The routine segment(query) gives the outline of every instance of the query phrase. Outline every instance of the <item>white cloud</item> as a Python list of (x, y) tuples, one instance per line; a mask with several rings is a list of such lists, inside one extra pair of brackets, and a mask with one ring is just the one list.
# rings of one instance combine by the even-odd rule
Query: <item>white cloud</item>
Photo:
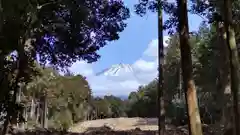
[(87, 79), (90, 84), (90, 85), (93, 90), (93, 94), (96, 95), (105, 95), (109, 94), (118, 95), (125, 95), (129, 94), (129, 92), (136, 90), (136, 88), (140, 85), (136, 80), (132, 80), (128, 79), (120, 81), (112, 80), (109, 79), (105, 76), (91, 76), (93, 77), (88, 77)]
[[(137, 73), (141, 81), (141, 84), (147, 84), (155, 78), (157, 77), (158, 73), (157, 69), (158, 67), (158, 39), (154, 39), (149, 43), (148, 47), (144, 52), (142, 58), (141, 58), (134, 63), (133, 65), (137, 71)], [(164, 43), (164, 47), (166, 47), (168, 46), (168, 42), (169, 36), (164, 36), (163, 41)], [(143, 58), (150, 58), (154, 60), (146, 60)]]
[(79, 61), (75, 63), (71, 66), (70, 70), (75, 74), (80, 74), (84, 76), (92, 76), (93, 74), (93, 72), (92, 65), (87, 63), (84, 61)]
[(102, 76), (95, 76), (92, 67), (92, 65), (82, 61), (74, 63), (70, 69), (74, 74), (80, 74), (86, 76), (87, 80), (89, 83), (93, 91), (93, 94), (99, 96), (108, 94), (119, 95), (125, 95), (130, 94), (128, 93), (137, 89), (140, 84), (133, 78), (127, 74), (120, 74), (124, 76), (120, 76), (116, 77)]
[(150, 72), (154, 70), (155, 70), (155, 69), (157, 65), (157, 61), (148, 61), (141, 59), (137, 60), (133, 65), (133, 66), (137, 71), (144, 72)]
[[(154, 39), (156, 40), (152, 40), (148, 46), (148, 48), (144, 51), (144, 55), (148, 56), (157, 57), (158, 55), (158, 50), (157, 52), (158, 48), (158, 39)], [(167, 45), (167, 42), (169, 38), (169, 36), (165, 36), (164, 35), (163, 40), (164, 47), (167, 47), (168, 43)]]
[[(72, 71), (76, 74), (81, 74), (87, 77), (87, 79), (93, 91), (94, 96), (95, 95), (104, 95), (108, 94), (119, 95), (126, 95), (133, 91), (137, 90), (137, 89), (140, 85), (144, 85), (147, 84), (155, 78), (157, 77), (158, 71), (157, 73), (158, 61), (157, 57), (158, 53), (158, 40), (152, 40), (144, 52), (141, 58), (140, 58), (132, 64), (132, 68), (134, 69), (134, 75), (130, 74), (126, 74), (122, 73), (117, 76), (106, 76), (102, 75), (98, 76), (95, 76), (92, 67), (93, 65), (87, 63), (82, 61), (80, 62), (75, 63), (70, 69)], [(164, 42), (165, 46), (167, 46), (165, 42), (165, 41), (170, 37), (166, 36), (164, 38)], [(152, 60), (146, 60), (149, 56)]]

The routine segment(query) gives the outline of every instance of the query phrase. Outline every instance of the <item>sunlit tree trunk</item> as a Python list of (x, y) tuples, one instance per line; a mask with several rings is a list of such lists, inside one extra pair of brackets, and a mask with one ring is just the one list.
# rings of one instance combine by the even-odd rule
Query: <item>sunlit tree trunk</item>
[(239, 135), (240, 133), (239, 113), (238, 104), (238, 100), (239, 84), (239, 68), (240, 68), (239, 64), (238, 53), (235, 36), (235, 32), (233, 27), (232, 14), (232, 0), (224, 0), (225, 19), (225, 25), (227, 36), (227, 43), (230, 51), (229, 56), (230, 62), (230, 66), (231, 84), (231, 89), (233, 97), (234, 116), (234, 125), (235, 127), (233, 128), (235, 133), (235, 135)]
[(30, 113), (30, 118), (33, 119), (34, 117), (35, 112), (36, 108), (35, 99), (34, 96), (31, 100)]
[(41, 125), (42, 123), (42, 128), (47, 128), (47, 120), (48, 122), (47, 117), (47, 99), (45, 94), (42, 99), (42, 118), (41, 116), (42, 120), (42, 122)]
[(44, 105), (44, 128), (48, 128), (48, 119), (47, 115), (48, 109), (48, 104), (47, 99), (45, 96)]
[[(21, 103), (21, 96), (22, 88), (22, 84), (20, 84), (19, 88), (16, 95), (16, 103), (19, 104)], [(17, 122), (16, 125), (16, 126), (18, 129), (20, 124), (21, 126), (21, 124)], [(16, 117), (16, 119), (17, 119), (17, 118)]]
[(193, 79), (192, 70), (192, 66), (191, 49), (189, 43), (189, 31), (188, 24), (187, 5), (187, 0), (177, 0), (178, 7), (178, 11), (179, 15), (178, 14), (179, 24), (179, 33), (180, 41), (181, 59), (182, 69), (183, 83), (183, 87), (185, 91), (185, 94), (188, 112), (189, 122), (189, 134), (192, 135), (202, 135), (201, 119), (200, 118), (196, 91), (195, 84)]
[(158, 115), (158, 121), (159, 135), (164, 135), (165, 127), (165, 114), (164, 99), (163, 95), (164, 97), (163, 83), (164, 85), (163, 73), (164, 55), (163, 35), (163, 28), (162, 11), (162, 7), (161, 0), (158, 0), (159, 9), (158, 12), (158, 48), (159, 46), (158, 54), (159, 66), (158, 89), (158, 105), (159, 103), (158, 110), (159, 110)]

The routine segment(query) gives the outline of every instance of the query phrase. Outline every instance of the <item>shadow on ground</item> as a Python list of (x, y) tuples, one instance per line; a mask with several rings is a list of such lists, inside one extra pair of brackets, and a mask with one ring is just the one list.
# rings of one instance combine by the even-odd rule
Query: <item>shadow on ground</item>
[(135, 126), (148, 125), (152, 126), (150, 125), (154, 126), (157, 126), (158, 125), (157, 120), (158, 119), (153, 118), (149, 118), (147, 119), (139, 119), (136, 124), (133, 125)]
[[(66, 133), (58, 131), (51, 132), (35, 131), (20, 132), (15, 134), (11, 134), (14, 135), (158, 135), (157, 132), (158, 131), (114, 131), (110, 130), (108, 131), (90, 131), (90, 132), (88, 131), (84, 133), (72, 133), (68, 132)], [(186, 135), (188, 134), (180, 133), (173, 132), (171, 133), (167, 133), (164, 135)]]
[[(41, 129), (29, 131), (16, 132), (9, 135), (158, 135), (157, 131), (143, 131), (138, 128), (134, 129), (135, 130), (121, 131), (113, 131), (110, 127), (104, 126), (105, 127), (101, 127), (93, 128), (95, 127), (88, 128), (86, 132), (82, 133), (65, 132), (61, 131), (45, 129)], [(172, 129), (167, 129), (164, 135), (188, 135), (188, 132), (186, 127), (184, 127), (178, 128), (180, 127)], [(205, 130), (204, 133), (204, 135), (212, 135), (214, 134), (210, 132)]]

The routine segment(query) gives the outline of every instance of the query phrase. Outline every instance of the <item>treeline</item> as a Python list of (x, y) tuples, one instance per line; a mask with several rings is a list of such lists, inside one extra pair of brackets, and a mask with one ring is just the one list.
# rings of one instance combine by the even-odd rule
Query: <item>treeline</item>
[[(23, 128), (30, 128), (39, 127), (61, 129), (67, 129), (75, 123), (87, 120), (91, 120), (103, 118), (126, 116), (125, 112), (124, 103), (121, 99), (113, 96), (104, 96), (104, 98), (96, 97), (92, 97), (92, 91), (85, 77), (78, 75), (74, 75), (70, 73), (64, 74), (66, 75), (61, 75), (56, 71), (52, 68), (38, 68), (39, 75), (33, 77), (32, 81), (27, 84), (22, 86), (17, 97), (18, 104), (21, 104), (23, 113), (22, 121), (19, 120), (18, 127)], [(27, 121), (26, 124), (24, 121)]]
[[(200, 26), (198, 31), (191, 35), (189, 40), (192, 49), (193, 69), (193, 78), (196, 84), (197, 96), (200, 116), (202, 124), (212, 125), (219, 130), (216, 131), (222, 132), (222, 128), (226, 129), (232, 126), (231, 122), (234, 118), (233, 112), (231, 108), (233, 108), (233, 99), (231, 95), (230, 83), (229, 74), (230, 76), (229, 53), (226, 43), (223, 38), (224, 28), (217, 24), (207, 25), (203, 22)], [(166, 49), (165, 62), (163, 65), (164, 89), (161, 89), (165, 92), (164, 99), (165, 104), (164, 108), (166, 120), (165, 124), (169, 124), (177, 126), (186, 125), (188, 124), (187, 106), (183, 84), (181, 65), (179, 36), (175, 34), (171, 36), (167, 42), (168, 46)], [(127, 100), (122, 101), (125, 115), (123, 116), (134, 117), (158, 117), (158, 103), (157, 99), (158, 93), (158, 77), (147, 85), (139, 87), (136, 91), (130, 93)]]
[[(158, 115), (158, 103), (157, 99), (158, 91), (158, 77), (147, 85), (141, 86), (135, 91), (131, 92), (126, 100), (120, 98), (115, 96), (93, 97), (91, 89), (85, 77), (78, 75), (74, 75), (69, 72), (64, 75), (60, 75), (57, 71), (52, 68), (43, 68), (38, 65), (35, 69), (36, 75), (32, 77), (31, 81), (22, 85), (17, 99), (22, 105), (24, 114), (22, 119), (28, 122), (17, 125), (27, 128), (40, 127), (44, 127), (60, 129), (67, 129), (74, 124), (82, 121), (107, 118), (124, 117), (149, 117), (156, 118)], [(194, 79), (196, 83), (197, 95), (202, 123), (210, 125), (217, 125), (220, 129), (222, 125), (228, 126), (229, 121), (233, 120), (232, 110), (232, 101), (230, 89), (229, 70), (230, 70), (228, 56), (228, 52), (225, 46), (218, 46), (221, 41), (221, 33), (215, 32), (222, 30), (216, 24), (208, 26), (202, 23), (196, 33), (190, 36), (190, 42), (192, 49)], [(166, 124), (180, 126), (188, 124), (187, 108), (183, 86), (183, 80), (181, 74), (179, 39), (178, 34), (173, 34), (167, 42), (168, 46), (166, 49), (165, 62), (163, 66), (164, 86), (164, 94)]]
[[(158, 103), (161, 103), (158, 111), (160, 124), (159, 133), (164, 134), (165, 126), (166, 122), (167, 108), (172, 101), (173, 97), (168, 97), (169, 91), (177, 89), (168, 89), (172, 86), (175, 86), (173, 82), (177, 80), (184, 80), (179, 87), (184, 89), (185, 104), (188, 118), (189, 134), (196, 135), (203, 135), (203, 130), (202, 123), (206, 122), (204, 112), (211, 112), (206, 114), (207, 116), (212, 118), (210, 122), (216, 124), (213, 126), (220, 128), (220, 130), (215, 130), (215, 134), (240, 134), (239, 103), (239, 83), (240, 79), (239, 70), (240, 66), (239, 61), (239, 18), (238, 14), (239, 2), (238, 0), (223, 0), (218, 2), (214, 1), (197, 0), (177, 0), (172, 2), (161, 0), (163, 1), (148, 1), (140, 0), (140, 3), (135, 6), (138, 14), (142, 16), (146, 14), (148, 10), (154, 12), (158, 12), (158, 18), (159, 62), (159, 71), (164, 74), (159, 75), (160, 84), (159, 85)], [(174, 69), (173, 69), (165, 75), (166, 66), (162, 59), (165, 58), (168, 63), (168, 58), (163, 55), (163, 31), (164, 29), (179, 38), (179, 47), (181, 67), (175, 80), (168, 80), (168, 76), (174, 75)], [(205, 23), (210, 26), (208, 32), (204, 35), (189, 31), (189, 21), (188, 14), (189, 12), (202, 17)], [(162, 12), (167, 13), (170, 17), (163, 23), (162, 16)], [(196, 42), (194, 36), (202, 42)], [(182, 79), (179, 79), (179, 74), (182, 74)], [(165, 85), (169, 86), (166, 90), (164, 87)], [(207, 105), (205, 101), (211, 101)], [(177, 95), (181, 98), (181, 93)], [(178, 98), (174, 102), (179, 102)], [(171, 66), (167, 68), (172, 68)], [(167, 85), (169, 83), (172, 85)]]
[[(20, 128), (34, 128), (38, 127), (60, 129), (60, 130), (67, 129), (77, 123), (82, 121), (100, 119), (108, 118), (127, 117), (156, 117), (156, 102), (147, 102), (156, 98), (154, 97), (149, 97), (149, 99), (145, 99), (148, 88), (153, 87), (150, 91), (157, 92), (156, 86), (158, 82), (151, 83), (147, 86), (141, 87), (138, 92), (134, 92), (129, 95), (128, 99), (124, 100), (119, 97), (113, 96), (93, 97), (91, 88), (86, 80), (86, 78), (80, 75), (74, 75), (69, 72), (64, 75), (60, 75), (57, 71), (52, 68), (43, 68), (39, 66), (36, 70), (38, 73), (37, 75), (32, 77), (32, 81), (27, 84), (22, 84), (18, 95), (17, 96), (17, 102), (21, 105), (22, 109), (22, 114), (18, 122), (16, 120), (15, 124)], [(150, 105), (154, 110), (149, 113)]]
[[(229, 54), (226, 43), (223, 36), (224, 28), (219, 26), (219, 24), (206, 25), (205, 23), (202, 23), (199, 28), (200, 29), (190, 36), (189, 40), (191, 47), (191, 51), (193, 70), (193, 79), (195, 80), (200, 117), (203, 124), (214, 125), (219, 128), (227, 128), (231, 127), (231, 122), (234, 116), (231, 108), (233, 108), (229, 76), (230, 75)], [(166, 49), (165, 61), (163, 65), (163, 71), (164, 85), (162, 91), (164, 91), (164, 105), (163, 109), (165, 118), (165, 124), (172, 124), (178, 126), (188, 124), (188, 120), (187, 105), (184, 88), (181, 68), (180, 43), (178, 34), (176, 33), (171, 36), (167, 42), (168, 46)], [(130, 105), (128, 112), (129, 117), (139, 116), (142, 117), (158, 117), (158, 102), (157, 98), (158, 94), (158, 78), (157, 78), (145, 86), (139, 87), (138, 91), (130, 93), (128, 101)]]
[[(44, 84), (49, 89), (55, 90), (55, 92), (49, 91), (54, 94), (46, 94), (49, 95), (54, 95), (55, 98), (51, 97), (47, 98), (49, 111), (48, 117), (49, 121), (49, 126), (54, 123), (52, 127), (62, 127), (64, 123), (71, 125), (80, 121), (104, 118), (125, 117), (151, 117), (156, 118), (158, 115), (157, 99), (158, 87), (158, 77), (147, 85), (141, 86), (135, 91), (129, 94), (128, 99), (124, 100), (114, 96), (94, 97), (91, 94), (91, 89), (84, 77), (80, 75), (76, 76), (70, 74), (63, 76), (56, 74), (56, 78), (50, 81), (51, 76), (45, 77), (45, 83), (41, 83), (33, 82), (27, 85), (33, 84), (37, 88), (43, 89), (43, 86), (36, 86)], [(231, 110), (232, 105), (231, 103), (232, 99), (230, 95), (229, 68), (227, 56), (228, 52), (224, 46), (219, 46), (219, 34), (215, 31), (220, 29), (214, 25), (208, 26), (202, 23), (196, 34), (190, 36), (190, 41), (192, 48), (194, 79), (196, 83), (201, 119), (203, 124), (214, 124), (225, 125), (232, 119)], [(182, 83), (180, 59), (179, 39), (177, 35), (173, 35), (167, 42), (168, 46), (164, 65), (164, 89), (165, 110), (166, 124), (171, 124), (176, 126), (185, 125), (187, 124), (187, 113), (185, 97)], [(58, 126), (55, 125), (59, 122)]]

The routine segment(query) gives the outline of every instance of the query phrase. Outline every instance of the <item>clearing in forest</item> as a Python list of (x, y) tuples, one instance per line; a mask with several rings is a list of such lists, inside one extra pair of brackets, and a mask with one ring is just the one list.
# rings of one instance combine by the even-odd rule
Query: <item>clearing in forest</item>
[(113, 130), (118, 131), (122, 131), (134, 129), (139, 128), (142, 130), (158, 130), (157, 122), (158, 122), (157, 118), (142, 118), (138, 117), (130, 118), (120, 117), (122, 118), (114, 118), (102, 119), (86, 121), (75, 124), (72, 128), (69, 129), (70, 132), (74, 132), (81, 133), (95, 128), (99, 128), (105, 126), (109, 127)]

